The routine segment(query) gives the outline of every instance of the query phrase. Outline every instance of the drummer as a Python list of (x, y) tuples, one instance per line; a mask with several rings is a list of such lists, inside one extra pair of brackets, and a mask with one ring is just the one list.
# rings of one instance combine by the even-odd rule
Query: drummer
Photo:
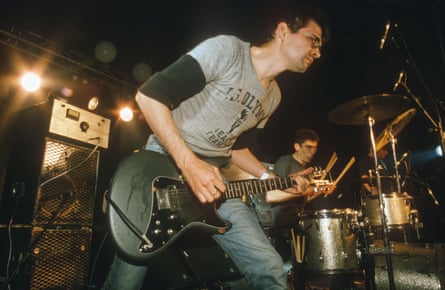
[[(290, 230), (296, 221), (298, 212), (302, 211), (306, 204), (320, 195), (319, 191), (315, 192), (313, 187), (303, 195), (283, 202), (271, 203), (272, 225), (269, 232), (275, 247), (282, 257), (285, 262), (291, 260), (291, 248), (289, 243), (290, 239)], [(319, 137), (313, 129), (299, 129), (294, 136), (293, 145), (293, 153), (281, 156), (276, 162), (274, 168), (274, 173), (279, 176), (285, 176), (306, 169), (314, 157), (318, 149)], [(323, 194), (330, 194), (336, 187), (330, 186), (328, 191)]]

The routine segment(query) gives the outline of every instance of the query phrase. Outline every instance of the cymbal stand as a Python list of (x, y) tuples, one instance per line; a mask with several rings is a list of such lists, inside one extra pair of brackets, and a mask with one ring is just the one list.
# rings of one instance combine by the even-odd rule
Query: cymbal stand
[(394, 166), (394, 167), (396, 178), (397, 191), (400, 195), (402, 193), (401, 190), (400, 178), (398, 168), (397, 162), (396, 145), (397, 141), (392, 132), (392, 127), (389, 133), (390, 134), (390, 138), (391, 148), (393, 154)]
[(376, 148), (375, 138), (373, 129), (373, 125), (375, 121), (372, 116), (368, 115), (367, 119), (371, 143), (372, 152), (374, 164), (374, 172), (376, 177), (379, 205), (380, 210), (382, 227), (383, 229), (384, 251), (386, 259), (387, 270), (390, 290), (395, 290), (394, 276), (393, 269), (391, 253), (390, 245), (388, 235), (387, 219), (384, 210), (385, 206), (384, 201), (382, 190), (380, 174), (378, 168), (378, 162)]

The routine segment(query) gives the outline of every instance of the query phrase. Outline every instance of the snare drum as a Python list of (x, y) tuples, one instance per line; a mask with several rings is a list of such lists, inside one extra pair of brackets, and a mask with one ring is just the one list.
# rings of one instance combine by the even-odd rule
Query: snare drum
[[(413, 197), (412, 197), (406, 193), (400, 194), (394, 193), (389, 194), (383, 194), (384, 209), (384, 213), (386, 217), (387, 225), (389, 229), (393, 229), (405, 227), (409, 225), (412, 218), (411, 204), (412, 204)], [(368, 224), (373, 227), (382, 227), (381, 212), (378, 197), (373, 197), (371, 198), (367, 198), (364, 202), (364, 209), (365, 215), (367, 219)]]
[(306, 237), (306, 247), (304, 256), (305, 266), (307, 270), (319, 271), (328, 274), (347, 272), (357, 269), (359, 263), (357, 245), (357, 237), (356, 232), (358, 228), (357, 211), (350, 209), (331, 209), (299, 214), (298, 231)]

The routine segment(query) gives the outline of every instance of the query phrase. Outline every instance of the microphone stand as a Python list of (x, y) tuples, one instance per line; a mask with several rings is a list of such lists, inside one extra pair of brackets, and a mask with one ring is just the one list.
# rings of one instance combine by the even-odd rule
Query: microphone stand
[(402, 194), (401, 189), (400, 177), (398, 169), (397, 160), (396, 143), (397, 141), (393, 133), (392, 132), (392, 128), (390, 128), (390, 138), (391, 148), (393, 155), (394, 168), (395, 172), (397, 189), (398, 194)]
[[(444, 155), (445, 153), (445, 134), (443, 130), (443, 126), (440, 112), (437, 104), (438, 101), (441, 106), (443, 110), (444, 108), (443, 104), (439, 101), (434, 99), (431, 92), (415, 62), (412, 56), (405, 40), (401, 32), (397, 23), (395, 23), (394, 26), (402, 43), (404, 49), (407, 55), (407, 59), (405, 61), (413, 67), (416, 73), (424, 87), (437, 113), (437, 117), (438, 121), (436, 122), (424, 107), (421, 103), (418, 97), (414, 95), (406, 84), (406, 81), (401, 81), (399, 84), (403, 86), (407, 92), (417, 105), (422, 111), (433, 126), (434, 130), (438, 132), (440, 138), (441, 144), (441, 148)], [(400, 47), (394, 37), (391, 38), (395, 44), (397, 48), (401, 48)]]
[(388, 236), (389, 232), (387, 224), (387, 218), (385, 214), (385, 204), (383, 196), (380, 174), (378, 167), (378, 160), (374, 134), (373, 129), (373, 125), (375, 120), (368, 113), (368, 124), (372, 151), (374, 163), (374, 172), (376, 177), (379, 205), (380, 210), (383, 233), (384, 249), (383, 253), (385, 254), (387, 270), (390, 290), (395, 290), (395, 286), (393, 268), (391, 253), (391, 247)]
[(445, 133), (444, 133), (442, 121), (439, 114), (439, 120), (436, 122), (422, 104), (417, 96), (413, 94), (409, 87), (407, 86), (405, 82), (400, 82), (400, 85), (402, 85), (410, 97), (414, 100), (417, 105), (422, 111), (426, 117), (430, 122), (432, 125), (434, 129), (432, 130), (439, 132), (439, 136), (441, 141), (441, 144), (442, 152), (445, 152)]

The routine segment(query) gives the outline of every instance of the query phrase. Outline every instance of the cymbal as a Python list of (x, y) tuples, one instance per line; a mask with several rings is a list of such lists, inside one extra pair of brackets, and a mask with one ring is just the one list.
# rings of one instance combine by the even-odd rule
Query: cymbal
[[(363, 183), (375, 183), (376, 179), (376, 177), (374, 176), (371, 177), (367, 176), (363, 176), (359, 178), (359, 181)], [(397, 178), (394, 176), (380, 176), (380, 179), (383, 180), (394, 180)]]
[(386, 144), (388, 144), (391, 139), (391, 135), (395, 138), (404, 128), (416, 113), (416, 109), (412, 108), (408, 110), (399, 115), (389, 124), (387, 126), (378, 136), (376, 139), (376, 151), (378, 151), (383, 148)]
[(375, 122), (377, 122), (392, 117), (405, 109), (408, 104), (407, 98), (403, 96), (383, 93), (381, 94), (371, 95), (352, 100), (341, 105), (333, 109), (328, 115), (329, 121), (342, 125), (358, 125), (367, 124), (369, 116), (373, 118)]

